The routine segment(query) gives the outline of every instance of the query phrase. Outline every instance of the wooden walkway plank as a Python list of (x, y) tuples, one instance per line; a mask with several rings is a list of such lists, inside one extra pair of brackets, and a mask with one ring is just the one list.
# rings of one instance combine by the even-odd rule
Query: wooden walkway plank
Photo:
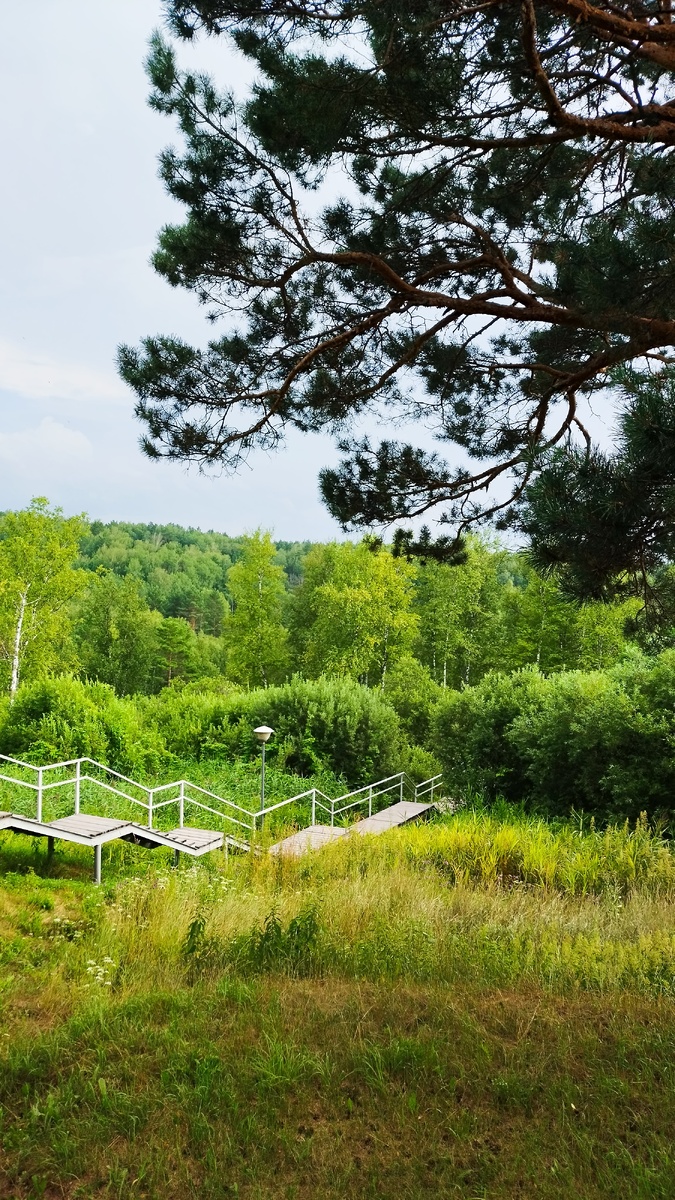
[(47, 823), (46, 829), (51, 832), (51, 836), (58, 836), (62, 834), (73, 835), (92, 843), (102, 840), (113, 840), (118, 838), (131, 827), (132, 821), (113, 819), (90, 814), (79, 813)]
[(320, 825), (316, 824), (308, 827), (286, 838), (270, 847), (270, 854), (277, 854), (297, 856), (311, 850), (318, 849), (331, 842), (348, 834), (349, 830), (345, 827)]
[(196, 827), (185, 827), (167, 831), (163, 831), (136, 824), (134, 824), (128, 833), (124, 834), (124, 839), (151, 849), (161, 847), (173, 849), (196, 857), (222, 848), (224, 843), (224, 834), (220, 832)]
[[(125, 840), (148, 849), (163, 847), (173, 850), (176, 862), (182, 852), (196, 858), (218, 849), (230, 847), (246, 851), (252, 848), (249, 843), (219, 831), (197, 827), (182, 827), (166, 831), (151, 828), (133, 821), (116, 819), (80, 812), (49, 822), (10, 813), (3, 810), (0, 814), (0, 829), (33, 836), (46, 837), (51, 855), (55, 839), (93, 847), (95, 854), (95, 881), (100, 882), (102, 845), (113, 840)], [(354, 833), (361, 835), (374, 834), (429, 816), (436, 807), (435, 803), (399, 802), (348, 827), (313, 824), (270, 847), (271, 854), (299, 855)], [(254, 846), (256, 853), (262, 853), (262, 847)]]
[(349, 827), (337, 827), (314, 825), (289, 836), (270, 848), (270, 853), (294, 856), (300, 855), (310, 850), (318, 849), (336, 839), (347, 835), (358, 834), (362, 835), (383, 833), (387, 830), (430, 815), (435, 808), (435, 804), (426, 804), (403, 801), (389, 807), (372, 816), (357, 822)]
[(190, 853), (197, 854), (206, 853), (213, 849), (222, 848), (224, 837), (222, 833), (197, 827), (183, 827), (169, 831), (167, 835), (171, 840)]
[(430, 815), (435, 808), (434, 804), (425, 804), (406, 801), (402, 801), (385, 809), (374, 815), (357, 822), (352, 828), (352, 832), (364, 835), (370, 833), (378, 834), (387, 830)]

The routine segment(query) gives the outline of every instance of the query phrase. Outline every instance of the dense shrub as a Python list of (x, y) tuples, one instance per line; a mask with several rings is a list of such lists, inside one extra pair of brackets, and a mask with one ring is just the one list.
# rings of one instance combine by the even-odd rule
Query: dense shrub
[(269, 724), (276, 732), (268, 750), (272, 761), (305, 775), (325, 766), (354, 785), (400, 770), (401, 738), (397, 714), (379, 695), (347, 678), (306, 681), (297, 678), (287, 685), (248, 692), (235, 691), (215, 693), (201, 689), (168, 690), (144, 705), (172, 753), (197, 758), (220, 755), (252, 756), (260, 752), (252, 730), (259, 724)]
[[(182, 759), (200, 759), (212, 753), (222, 756), (224, 748), (236, 752), (238, 740), (242, 740), (240, 731), (229, 724), (232, 698), (240, 693), (237, 685), (215, 680), (204, 679), (196, 683), (168, 687), (153, 698), (135, 698), (146, 720), (157, 729), (170, 752)], [(246, 736), (247, 748), (252, 749), (254, 740)]]
[(406, 748), (402, 741), (398, 716), (380, 695), (348, 679), (307, 681), (296, 679), (284, 686), (246, 692), (226, 683), (211, 690), (210, 682), (166, 689), (156, 697), (118, 698), (111, 686), (61, 676), (21, 687), (14, 704), (0, 708), (0, 753), (43, 763), (89, 756), (135, 777), (158, 773), (174, 759), (253, 758), (260, 753), (253, 731), (258, 724), (270, 724), (276, 733), (269, 747), (270, 762), (304, 775), (326, 769), (356, 785), (400, 770)]
[(476, 686), (442, 700), (435, 713), (432, 740), (450, 785), (458, 790), (478, 789), (493, 797), (501, 794), (512, 800), (523, 800), (550, 814), (564, 814), (573, 809), (597, 813), (604, 818), (635, 818), (643, 809), (654, 815), (672, 811), (675, 791), (675, 653), (670, 650), (651, 662), (639, 656), (606, 672), (565, 672), (545, 678), (530, 670), (511, 676), (489, 675)]
[(480, 792), (490, 797), (502, 795), (513, 801), (520, 801), (527, 789), (527, 780), (522, 759), (512, 744), (509, 734), (513, 722), (518, 716), (536, 708), (549, 682), (536, 671), (527, 668), (509, 675), (489, 674), (478, 685), (460, 691), (447, 691), (434, 710), (432, 717), (431, 745), (440, 761), (450, 789), (459, 793)]
[(91, 757), (135, 777), (156, 773), (168, 757), (163, 740), (156, 730), (145, 725), (134, 701), (119, 699), (110, 685), (90, 684), (64, 676), (44, 680), (21, 687), (13, 704), (5, 707), (0, 715), (0, 752), (39, 764), (85, 757)]
[(294, 680), (285, 686), (257, 693), (257, 709), (263, 720), (276, 729), (279, 743), (285, 743), (285, 765), (306, 774), (323, 764), (355, 786), (400, 770), (401, 734), (397, 715), (378, 693), (361, 686), (348, 678), (335, 679), (321, 678), (315, 681)]
[(387, 673), (384, 680), (383, 693), (385, 698), (398, 714), (403, 732), (410, 741), (418, 746), (425, 746), (429, 738), (432, 712), (435, 705), (443, 695), (443, 689), (432, 679), (428, 669), (414, 657), (409, 655), (401, 658)]

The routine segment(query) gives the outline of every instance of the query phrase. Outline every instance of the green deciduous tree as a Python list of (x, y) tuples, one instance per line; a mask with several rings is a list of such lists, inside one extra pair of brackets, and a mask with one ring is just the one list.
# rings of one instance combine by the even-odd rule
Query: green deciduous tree
[(405, 654), (397, 661), (387, 674), (383, 691), (384, 698), (390, 703), (399, 716), (402, 728), (407, 738), (413, 743), (423, 746), (428, 742), (432, 710), (443, 694), (442, 690), (432, 678), (428, 669), (415, 657)]
[(507, 583), (501, 595), (502, 633), (499, 662), (495, 664), (502, 670), (515, 670), (531, 663), (547, 673), (564, 669), (601, 669), (613, 665), (621, 656), (627, 645), (626, 629), (642, 605), (635, 597), (619, 603), (588, 603), (580, 606), (567, 597), (555, 579), (537, 573), (522, 555), (511, 558), (519, 577), (516, 585)]
[(123, 695), (146, 691), (150, 684), (157, 648), (158, 628), (163, 623), (160, 614), (150, 610), (143, 596), (140, 582), (131, 576), (118, 577), (108, 571), (95, 576), (84, 597), (74, 625), (80, 661), (84, 672), (89, 677), (112, 685), (118, 694)]
[(411, 647), (417, 628), (417, 619), (412, 610), (412, 588), (416, 569), (404, 560), (394, 558), (389, 551), (363, 543), (333, 543), (315, 548), (305, 559), (305, 579), (297, 597), (292, 619), (299, 664), (306, 673), (315, 677), (325, 673), (349, 675), (368, 683), (383, 686), (389, 666)]
[(257, 687), (281, 682), (285, 678), (288, 668), (287, 632), (282, 622), (285, 589), (283, 568), (274, 562), (276, 551), (269, 534), (257, 531), (254, 535), (245, 539), (242, 558), (228, 571), (228, 586), (235, 608), (227, 623), (228, 673), (233, 680)]
[(416, 600), (420, 621), (419, 654), (438, 684), (454, 687), (476, 682), (486, 671), (498, 663), (502, 644), (501, 605), (504, 589), (500, 571), (504, 555), (473, 537), (468, 541), (466, 562), (453, 567), (431, 562), (420, 569)]
[(5, 685), (13, 699), (22, 678), (44, 675), (58, 666), (66, 668), (75, 662), (70, 642), (70, 625), (67, 608), (85, 584), (86, 578), (83, 572), (74, 569), (79, 540), (87, 527), (82, 517), (65, 518), (59, 508), (50, 508), (47, 499), (37, 498), (26, 510), (5, 513), (0, 520), (0, 655), (5, 666)]
[[(193, 292), (225, 326), (203, 351), (172, 337), (154, 337), (120, 352), (121, 373), (136, 393), (149, 453), (236, 465), (252, 446), (275, 446), (287, 428), (338, 430), (346, 445), (343, 466), (324, 473), (321, 486), (327, 505), (346, 527), (386, 522), (439, 508), (460, 526), (510, 501), (489, 488), (497, 478), (512, 480), (516, 497), (548, 447), (582, 435), (579, 400), (592, 392), (605, 410), (612, 401), (607, 372), (618, 364), (654, 362), (675, 342), (674, 34), (667, 5), (551, 0), (495, 1), (401, 0), (168, 0), (166, 7), (173, 33), (189, 40), (199, 29), (230, 37), (258, 71), (252, 98), (241, 105), (203, 76), (179, 70), (172, 47), (157, 37), (149, 61), (153, 107), (177, 119), (185, 144), (162, 155), (161, 170), (168, 192), (187, 209), (184, 224), (163, 228), (154, 262), (166, 280)], [(459, 467), (409, 443), (360, 441), (354, 422), (386, 403), (390, 412), (425, 423), (442, 445), (453, 442), (465, 452)], [(640, 539), (639, 510), (628, 519), (627, 531)], [(317, 204), (317, 186), (328, 180), (325, 205)]]

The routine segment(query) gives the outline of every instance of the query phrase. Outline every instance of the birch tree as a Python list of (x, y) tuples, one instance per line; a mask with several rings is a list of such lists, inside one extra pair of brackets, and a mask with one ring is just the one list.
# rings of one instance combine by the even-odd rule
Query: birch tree
[(351, 676), (366, 684), (384, 687), (388, 668), (410, 649), (417, 633), (418, 620), (412, 609), (412, 590), (416, 569), (402, 558), (394, 558), (386, 548), (373, 549), (365, 542), (356, 545), (346, 542), (317, 547), (305, 560), (305, 581), (298, 597), (294, 615), (295, 637), (303, 670), (313, 678), (323, 673)]
[(417, 604), (420, 616), (419, 654), (435, 681), (445, 688), (475, 684), (490, 667), (497, 665), (501, 640), (500, 615), (500, 599), (503, 588), (499, 578), (499, 570), (503, 554), (475, 538), (468, 538), (467, 543), (467, 559), (462, 565), (452, 566), (430, 562), (420, 570), (417, 588)]
[(25, 510), (5, 513), (0, 519), (0, 658), (5, 664), (5, 683), (12, 701), (25, 674), (33, 676), (48, 673), (58, 665), (72, 665), (73, 651), (69, 651), (70, 625), (68, 606), (85, 584), (87, 575), (74, 567), (80, 540), (87, 528), (82, 516), (65, 518), (60, 508), (51, 508), (46, 498), (36, 498)]
[(234, 604), (234, 610), (226, 625), (226, 638), (228, 646), (228, 673), (232, 679), (256, 687), (282, 682), (286, 676), (288, 668), (287, 633), (282, 621), (285, 588), (283, 568), (275, 563), (276, 549), (269, 534), (257, 530), (254, 535), (245, 539), (243, 557), (229, 569), (228, 585)]

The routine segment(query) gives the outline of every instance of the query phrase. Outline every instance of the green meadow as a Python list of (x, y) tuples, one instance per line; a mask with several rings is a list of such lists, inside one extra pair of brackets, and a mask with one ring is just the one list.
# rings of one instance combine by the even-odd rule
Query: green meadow
[(475, 807), (377, 837), (350, 837), (300, 859), (215, 853), (195, 866), (125, 845), (107, 851), (102, 888), (89, 884), (89, 854), (66, 846), (49, 862), (40, 844), (5, 833), (0, 843), (0, 1196), (27, 1197), (429, 1197), (671, 1197), (675, 1191), (675, 854), (648, 822), (596, 831), (591, 822), (547, 822), (503, 805), (487, 812)]

